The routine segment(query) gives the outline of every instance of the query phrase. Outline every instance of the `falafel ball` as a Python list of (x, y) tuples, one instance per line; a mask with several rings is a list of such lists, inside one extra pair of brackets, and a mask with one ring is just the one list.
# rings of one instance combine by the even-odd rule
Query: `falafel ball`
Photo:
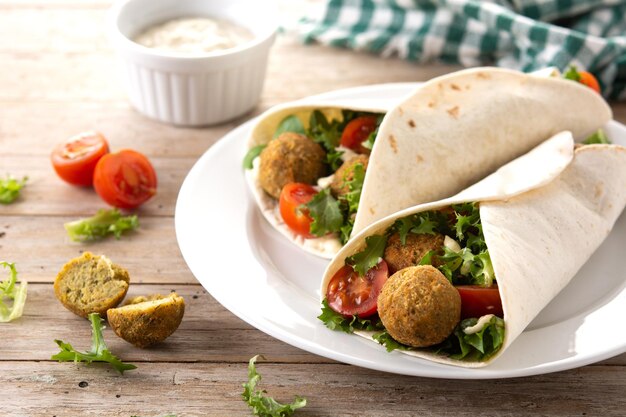
[(323, 148), (305, 135), (292, 132), (286, 132), (269, 142), (260, 154), (259, 182), (262, 188), (271, 196), (278, 199), (282, 189), (286, 184), (294, 182), (315, 184), (318, 178), (323, 177), (326, 172), (326, 154)]
[(458, 292), (439, 270), (429, 265), (405, 268), (392, 275), (385, 283), (377, 301), (378, 313), (383, 324), (392, 338), (401, 343), (417, 348), (430, 346), (443, 342), (453, 331), (460, 320), (461, 308), (461, 299)]
[(429, 251), (440, 251), (443, 245), (445, 236), (441, 234), (425, 234), (407, 233), (404, 246), (401, 241), (399, 233), (394, 233), (389, 237), (383, 258), (387, 263), (392, 274), (410, 266), (416, 266)]
[(366, 171), (367, 169), (369, 159), (368, 155), (360, 154), (345, 161), (335, 173), (332, 182), (330, 186), (332, 194), (336, 197), (347, 194), (350, 190), (347, 183), (354, 178), (354, 169), (357, 164), (361, 164)]

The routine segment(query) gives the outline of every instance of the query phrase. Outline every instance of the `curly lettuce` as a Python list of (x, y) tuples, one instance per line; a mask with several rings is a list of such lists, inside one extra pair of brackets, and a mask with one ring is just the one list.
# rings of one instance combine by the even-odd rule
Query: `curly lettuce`
[(9, 269), (9, 278), (1, 282), (0, 283), (0, 322), (9, 322), (22, 316), (27, 294), (27, 282), (23, 280), (17, 286), (17, 270), (14, 263), (0, 261), (0, 266)]

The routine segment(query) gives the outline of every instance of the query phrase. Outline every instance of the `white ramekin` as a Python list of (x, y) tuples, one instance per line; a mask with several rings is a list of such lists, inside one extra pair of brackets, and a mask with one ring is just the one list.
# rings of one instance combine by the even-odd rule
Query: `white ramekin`
[[(126, 0), (115, 3), (111, 10), (109, 18), (109, 29), (114, 47), (121, 60), (123, 76), (125, 80), (130, 101), (140, 112), (152, 118), (177, 125), (194, 126), (214, 124), (234, 118), (252, 109), (258, 101), (263, 87), (269, 51), (275, 37), (277, 26), (275, 3), (271, 1), (251, 0)], [(226, 19), (252, 30), (255, 39), (237, 47), (196, 57), (175, 56), (139, 45), (131, 39), (149, 26), (175, 18), (200, 16)]]

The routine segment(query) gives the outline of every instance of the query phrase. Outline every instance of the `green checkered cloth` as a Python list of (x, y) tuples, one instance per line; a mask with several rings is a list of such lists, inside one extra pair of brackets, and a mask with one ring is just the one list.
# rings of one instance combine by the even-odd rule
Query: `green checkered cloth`
[(462, 0), (328, 0), (320, 16), (303, 18), (298, 29), (305, 43), (317, 42), (328, 45), (368, 51), (385, 56), (397, 55), (405, 59), (422, 63), (432, 61), (460, 64), (464, 66), (494, 65), (528, 71), (554, 66), (564, 70), (571, 64), (591, 72), (599, 79), (605, 97), (626, 100), (626, 1), (610, 0), (583, 1), (579, 0), (496, 0), (486, 1)]

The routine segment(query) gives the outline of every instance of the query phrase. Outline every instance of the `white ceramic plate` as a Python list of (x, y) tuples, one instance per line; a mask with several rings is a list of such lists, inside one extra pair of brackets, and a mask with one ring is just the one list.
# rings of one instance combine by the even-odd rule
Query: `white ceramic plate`
[[(608, 358), (626, 351), (626, 296), (624, 243), (626, 239), (626, 215), (621, 216), (610, 236), (573, 280), (539, 315), (507, 351), (493, 365), (478, 369), (467, 369), (432, 363), (395, 352), (389, 353), (380, 345), (356, 336), (328, 330), (316, 317), (320, 313), (319, 298), (319, 283), (327, 261), (306, 253), (288, 241), (265, 221), (255, 205), (244, 178), (242, 163), (247, 135), (255, 120), (246, 123), (229, 133), (201, 157), (188, 174), (181, 189), (176, 206), (175, 224), (178, 241), (183, 256), (194, 275), (213, 297), (237, 316), (264, 332), (287, 343), (316, 354), (362, 367), (401, 374), (430, 377), (473, 379), (513, 377), (546, 373), (573, 368)], [(414, 89), (418, 84), (385, 84), (342, 90), (319, 96), (326, 99), (361, 98), (373, 97), (384, 100), (398, 100)], [(608, 135), (617, 143), (626, 145), (626, 126), (611, 121), (606, 128)]]

